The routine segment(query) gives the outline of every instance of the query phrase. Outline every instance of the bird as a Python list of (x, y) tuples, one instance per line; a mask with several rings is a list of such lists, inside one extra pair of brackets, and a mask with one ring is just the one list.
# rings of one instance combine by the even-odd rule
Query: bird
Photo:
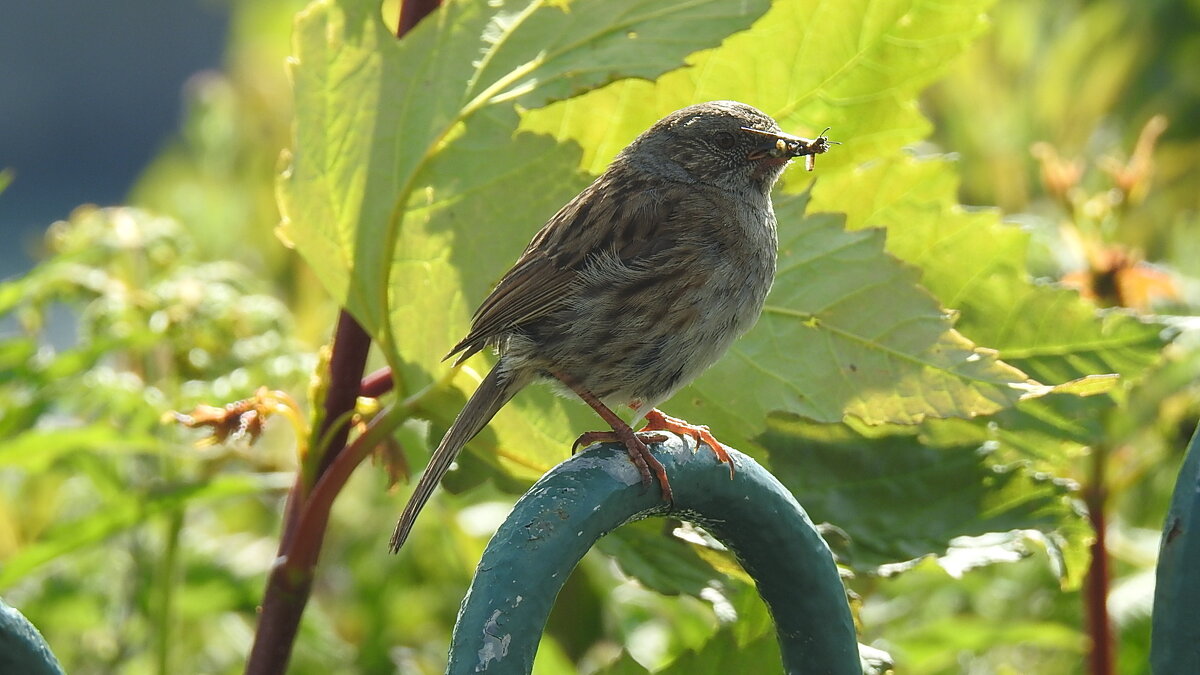
[[(673, 498), (668, 476), (646, 444), (667, 440), (664, 431), (688, 435), (709, 446), (733, 476), (733, 463), (708, 428), (665, 415), (656, 407), (718, 360), (734, 340), (756, 323), (774, 279), (778, 243), (770, 192), (792, 158), (805, 156), (809, 171), (814, 157), (827, 151), (831, 143), (823, 133), (813, 140), (784, 133), (774, 119), (752, 106), (734, 101), (712, 101), (684, 107), (662, 118), (623, 149), (599, 177), (551, 217), (475, 312), (469, 332), (444, 358), (459, 355), (455, 365), (492, 346), (500, 356), (436, 447), (393, 532), (389, 550), (399, 552), (420, 512), (464, 445), (523, 387), (546, 380), (561, 393), (584, 400), (612, 429), (581, 434), (574, 447), (601, 441), (622, 442), (646, 487), (656, 480), (666, 502)], [(625, 405), (633, 411), (628, 424), (612, 410)], [(635, 433), (632, 427), (644, 419), (647, 425)]]

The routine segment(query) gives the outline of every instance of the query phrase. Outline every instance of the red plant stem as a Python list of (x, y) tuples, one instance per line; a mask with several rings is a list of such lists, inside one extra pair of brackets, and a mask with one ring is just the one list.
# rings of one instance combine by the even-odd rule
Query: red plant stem
[[(385, 393), (391, 386), (390, 373), (377, 372), (362, 379), (371, 340), (359, 323), (343, 308), (335, 333), (330, 363), (329, 381), (321, 427), (312, 438), (330, 438), (321, 456), (313, 485), (306, 484), (305, 471), (299, 471), (286, 505), (278, 557), (269, 574), (255, 639), (246, 666), (246, 675), (282, 675), (286, 671), (303, 612), (310, 594), (332, 503), (350, 475), (370, 450), (369, 433), (365, 432), (347, 446), (349, 427), (344, 414), (354, 409), (357, 397), (363, 391)], [(440, 0), (402, 0), (397, 36), (401, 37), (440, 4)], [(381, 423), (382, 415), (372, 423)]]
[(370, 345), (370, 338), (358, 322), (347, 311), (341, 310), (330, 360), (330, 378), (325, 400), (322, 427), (316, 438), (323, 438), (332, 431), (329, 442), (320, 459), (317, 478), (327, 470), (345, 445), (349, 432), (349, 422), (343, 418), (342, 423), (335, 429), (331, 428), (346, 412), (354, 409), (360, 389), (360, 379), (365, 368)]
[(401, 8), (397, 33), (398, 38), (402, 37), (415, 27), (417, 23), (440, 5), (441, 0), (403, 0)]
[[(316, 564), (316, 553), (308, 560), (295, 559), (288, 553), (297, 541), (317, 541), (316, 548), (318, 552), (324, 535), (325, 521), (316, 528), (302, 529), (301, 515), (306, 509), (311, 487), (306, 484), (305, 471), (300, 470), (288, 496), (278, 556), (268, 578), (254, 642), (246, 666), (247, 675), (280, 675), (286, 671), (300, 621), (310, 593)], [(345, 412), (354, 408), (371, 340), (361, 326), (347, 311), (342, 310), (336, 328), (330, 362), (329, 383), (321, 427), (314, 438), (324, 438)], [(319, 464), (318, 481), (341, 452), (349, 433), (349, 426), (344, 422), (330, 436), (331, 440)]]
[[(319, 431), (313, 438), (323, 438), (329, 434), (330, 442), (325, 446), (314, 482), (332, 464), (348, 437), (349, 425), (345, 422), (331, 434), (330, 430), (335, 422), (355, 406), (360, 385), (358, 380), (365, 366), (370, 344), (370, 338), (358, 322), (347, 311), (342, 310), (339, 315), (330, 362), (329, 383), (324, 406), (324, 413)], [(311, 486), (306, 481), (306, 471), (300, 471), (287, 499), (278, 555), (282, 555), (292, 541), (300, 509)]]
[[(306, 568), (315, 568), (319, 558), (323, 536), (334, 501), (354, 470), (371, 452), (378, 442), (372, 433), (380, 424), (386, 424), (388, 415), (385, 410), (377, 416), (360, 435), (347, 445), (337, 459), (321, 477), (310, 493), (300, 517), (299, 533), (286, 555), (286, 565), (294, 564)], [(311, 534), (319, 534), (322, 536), (307, 536)], [(390, 433), (390, 427), (385, 430)]]
[(269, 574), (263, 602), (259, 610), (260, 616), (254, 642), (245, 669), (246, 675), (281, 675), (286, 672), (301, 617), (312, 587), (313, 574), (290, 564), (282, 555), (276, 561)]
[(362, 397), (373, 398), (377, 398), (389, 392), (393, 387), (392, 371), (389, 367), (385, 367), (371, 373), (363, 378), (361, 382), (358, 395)]
[(1107, 490), (1105, 483), (1105, 466), (1108, 452), (1102, 447), (1095, 447), (1091, 456), (1092, 463), (1090, 483), (1085, 489), (1084, 496), (1095, 539), (1090, 549), (1091, 557), (1083, 588), (1087, 630), (1091, 638), (1090, 675), (1115, 675), (1115, 646), (1107, 604), (1110, 576), (1106, 542), (1106, 520), (1105, 513)]
[[(375, 443), (368, 429), (345, 447), (311, 491), (298, 520), (296, 534), (287, 550), (278, 557), (270, 573), (258, 630), (246, 671), (248, 675), (262, 673), (285, 673), (301, 617), (310, 593), (333, 501), (353, 471), (370, 452)], [(372, 421), (371, 428), (387, 419), (385, 412)]]
[[(324, 448), (314, 480), (318, 481), (320, 477), (336, 459), (348, 437), (349, 424), (345, 421), (331, 433), (333, 425), (355, 406), (361, 385), (359, 379), (365, 367), (370, 345), (370, 338), (358, 322), (346, 311), (342, 309), (334, 335), (324, 413), (319, 431), (313, 438), (324, 438), (329, 434), (330, 441)], [(306, 482), (306, 471), (298, 472), (296, 481), (288, 495), (278, 555), (282, 556), (291, 544), (299, 518), (299, 514), (312, 486)]]

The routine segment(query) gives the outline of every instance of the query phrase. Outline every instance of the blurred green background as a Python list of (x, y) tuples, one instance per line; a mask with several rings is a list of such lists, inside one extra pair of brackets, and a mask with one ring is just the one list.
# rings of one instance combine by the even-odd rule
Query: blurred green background
[[(0, 288), (5, 333), (0, 344), (0, 594), (37, 624), (71, 673), (238, 673), (249, 648), (266, 571), (275, 554), (282, 501), (295, 467), (295, 430), (277, 416), (254, 445), (249, 430), (235, 430), (227, 442), (194, 447), (201, 434), (162, 423), (163, 414), (252, 396), (264, 384), (302, 401), (337, 309), (299, 258), (276, 240), (275, 183), (281, 149), (289, 145), (291, 95), (283, 66), (298, 1), (229, 0), (227, 42), (220, 67), (195, 74), (168, 98), (184, 102), (179, 126), (128, 186), (122, 210), (81, 209), (48, 230), (39, 267)], [(1200, 297), (1200, 1), (1056, 2), (1001, 0), (990, 10), (990, 28), (920, 101), (935, 130), (913, 153), (955, 155), (965, 206), (995, 206), (1032, 236), (1028, 262), (1035, 277), (1071, 282), (1101, 305), (1192, 316)], [(465, 473), (459, 494), (432, 501), (405, 557), (384, 559), (382, 543), (400, 503), (384, 470), (362, 467), (337, 501), (314, 593), (292, 661), (292, 672), (439, 672), (458, 604), (484, 546), (521, 486)], [(987, 566), (968, 549), (989, 547), (986, 540), (959, 541), (946, 556), (851, 581), (864, 642), (890, 651), (902, 673), (1082, 673), (1088, 648), (1079, 590), (1063, 591), (1045, 547), (1011, 547)], [(1102, 424), (1111, 443), (1104, 456), (1113, 575), (1109, 604), (1117, 637), (1118, 673), (1147, 673), (1150, 603), (1161, 519), (1200, 406), (1194, 329), (1170, 347), (1168, 356)], [(726, 567), (720, 590), (679, 593), (679, 580), (653, 583), (654, 561), (631, 571), (637, 552), (609, 558), (628, 538), (589, 555), (566, 585), (539, 653), (539, 673), (601, 672), (625, 650), (641, 665), (656, 668), (709, 643), (734, 607), (744, 621), (767, 621), (740, 571)], [(428, 425), (411, 422), (398, 435), (397, 447), (415, 464), (427, 456)], [(77, 329), (74, 341), (51, 348), (45, 328), (63, 313)], [(634, 536), (659, 537), (663, 523), (641, 523)], [(23, 190), (19, 181), (0, 194), (0, 209)], [(95, 134), (124, 142), (127, 132), (99, 126)], [(81, 199), (114, 202), (112, 192), (95, 192)], [(87, 174), (109, 178), (118, 172), (92, 166)], [(1088, 483), (1086, 461), (1078, 474), (1061, 477)], [(172, 109), (165, 99), (146, 106)]]

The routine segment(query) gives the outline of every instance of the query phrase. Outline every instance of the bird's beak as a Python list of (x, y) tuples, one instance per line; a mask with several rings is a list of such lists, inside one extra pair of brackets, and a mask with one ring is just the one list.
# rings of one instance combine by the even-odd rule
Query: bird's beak
[(817, 139), (809, 139), (780, 132), (768, 132), (743, 126), (742, 130), (761, 136), (762, 143), (748, 154), (748, 159), (753, 161), (769, 159), (780, 160), (785, 160), (796, 157), (805, 156), (809, 158), (805, 165), (810, 172), (814, 166), (813, 158), (818, 154), (822, 154), (828, 150), (831, 144), (837, 144), (828, 140), (823, 131)]

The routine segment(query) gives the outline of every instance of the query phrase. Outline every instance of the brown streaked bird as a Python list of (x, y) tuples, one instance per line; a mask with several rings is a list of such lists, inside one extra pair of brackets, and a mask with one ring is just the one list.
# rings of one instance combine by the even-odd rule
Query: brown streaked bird
[[(667, 501), (672, 495), (667, 474), (646, 444), (666, 440), (661, 431), (686, 434), (706, 443), (733, 474), (733, 463), (708, 429), (666, 416), (655, 407), (712, 365), (758, 319), (775, 274), (777, 237), (770, 191), (791, 158), (825, 153), (831, 143), (823, 135), (811, 140), (784, 134), (772, 118), (753, 107), (733, 101), (716, 101), (685, 107), (660, 120), (619, 153), (607, 170), (549, 220), (475, 313), (470, 333), (448, 353), (460, 362), (490, 345), (501, 355), (444, 436), (414, 490), (390, 541), (393, 553), (400, 549), (425, 503), (463, 446), (525, 385), (546, 379), (578, 395), (611, 426), (611, 431), (584, 433), (577, 444), (605, 440), (623, 442), (645, 485), (656, 478)], [(647, 424), (637, 433), (612, 410), (627, 405), (634, 411), (633, 425), (645, 418)]]

